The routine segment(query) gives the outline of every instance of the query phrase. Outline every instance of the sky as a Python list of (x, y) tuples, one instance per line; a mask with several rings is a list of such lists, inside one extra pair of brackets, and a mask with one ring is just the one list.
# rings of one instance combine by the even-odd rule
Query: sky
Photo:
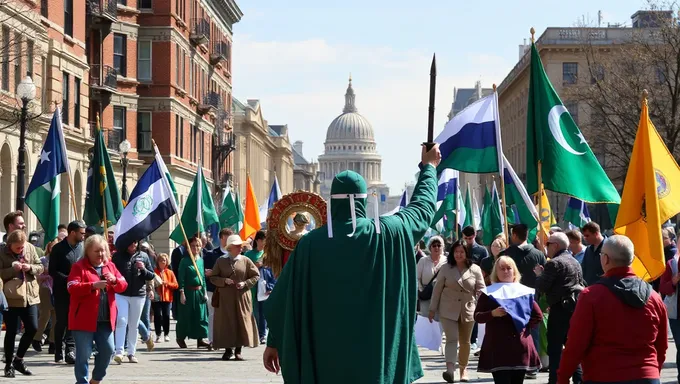
[(382, 179), (391, 188), (391, 194), (400, 194), (406, 183), (413, 182), (421, 154), (420, 143), (426, 140), (430, 65), (433, 53), (437, 56), (437, 82), (435, 112), (435, 136), (444, 128), (453, 98), (453, 88), (472, 88), (479, 79), (485, 89), (501, 82), (519, 60), (519, 45), (530, 38), (529, 28), (535, 27), (537, 39), (547, 27), (573, 27), (581, 20), (597, 23), (598, 11), (602, 11), (603, 23), (630, 23), (630, 15), (647, 6), (646, 0), (617, 0), (523, 1), (491, 0), (486, 1), (436, 0), (421, 2), (398, 0), (324, 0), (236, 0), (245, 16), (233, 27), (233, 96), (239, 100), (260, 99), (263, 116), (270, 124), (288, 124), (290, 141), (303, 140), (303, 155), (310, 161), (321, 155), (328, 125), (342, 112), (348, 79), (351, 72), (358, 111), (371, 122), (382, 161)]

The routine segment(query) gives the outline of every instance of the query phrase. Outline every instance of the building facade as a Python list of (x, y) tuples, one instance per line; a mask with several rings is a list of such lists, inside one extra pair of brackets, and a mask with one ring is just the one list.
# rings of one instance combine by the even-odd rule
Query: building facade
[[(235, 1), (182, 0), (162, 1), (140, 0), (71, 0), (59, 1), (0, 0), (4, 23), (0, 29), (4, 44), (0, 66), (0, 118), (5, 129), (0, 130), (0, 215), (14, 209), (18, 136), (14, 90), (24, 74), (29, 72), (37, 88), (36, 99), (30, 104), (25, 186), (29, 183), (55, 106), (60, 105), (71, 174), (61, 179), (61, 222), (65, 223), (82, 214), (85, 196), (86, 176), (93, 145), (94, 128), (99, 120), (119, 185), (122, 184), (122, 165), (119, 144), (126, 139), (129, 143), (127, 178), (128, 194), (153, 157), (153, 141), (157, 145), (174, 179), (182, 209), (199, 165), (203, 168), (206, 180), (218, 190), (232, 178), (234, 146), (231, 113), (231, 63), (232, 27), (243, 16)], [(173, 246), (167, 237), (178, 221), (173, 218), (151, 236), (158, 250), (166, 251)], [(39, 229), (39, 225), (31, 213), (26, 213), (29, 230)], [(70, 178), (73, 185), (72, 193), (68, 183)]]
[(303, 141), (297, 141), (293, 143), (292, 147), (294, 162), (294, 170), (293, 172), (294, 184), (293, 188), (295, 192), (299, 190), (308, 191), (319, 194), (322, 192), (320, 188), (321, 184), (318, 163), (306, 159), (303, 154)]
[[(379, 198), (379, 210), (381, 214), (389, 211), (387, 204), (389, 189), (386, 184), (381, 181), (382, 159), (378, 152), (373, 129), (369, 121), (359, 113), (355, 103), (356, 96), (352, 87), (351, 76), (345, 96), (345, 104), (341, 114), (332, 121), (327, 130), (327, 134), (324, 146), (324, 153), (318, 159), (322, 177), (320, 189), (323, 197), (328, 200), (330, 196), (331, 184), (334, 176), (341, 171), (351, 170), (363, 175), (370, 193), (375, 192)], [(369, 197), (367, 209), (372, 212), (373, 199)]]
[(293, 191), (293, 173), (294, 164), (293, 153), (289, 139), (287, 125), (270, 125), (264, 118), (259, 100), (248, 100), (245, 104), (233, 98), (234, 136), (236, 149), (234, 159), (234, 186), (243, 200), (245, 196), (247, 175), (249, 175), (258, 202), (264, 202), (269, 196), (275, 175), (277, 177), (281, 191), (284, 195)]

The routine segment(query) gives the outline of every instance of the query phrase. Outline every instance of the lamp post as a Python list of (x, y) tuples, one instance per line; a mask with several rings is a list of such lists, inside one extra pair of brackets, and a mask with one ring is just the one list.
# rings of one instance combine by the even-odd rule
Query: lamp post
[(119, 144), (119, 152), (121, 157), (120, 159), (123, 173), (122, 178), (122, 183), (121, 196), (123, 201), (125, 205), (127, 204), (128, 196), (127, 188), (126, 184), (128, 160), (127, 156), (130, 149), (131, 149), (131, 143), (126, 139)]
[(36, 92), (36, 87), (31, 78), (30, 73), (17, 85), (16, 94), (17, 99), (21, 104), (20, 129), (20, 139), (17, 168), (16, 209), (24, 211), (25, 176), (26, 166), (25, 162), (26, 148), (26, 134), (28, 114), (28, 104), (35, 98)]

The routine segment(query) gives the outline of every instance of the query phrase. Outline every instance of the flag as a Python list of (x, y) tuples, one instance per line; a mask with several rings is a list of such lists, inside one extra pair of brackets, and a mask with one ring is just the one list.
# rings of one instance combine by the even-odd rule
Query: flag
[(237, 211), (238, 222), (237, 223), (237, 231), (240, 232), (244, 225), (244, 224), (243, 201), (242, 201), (238, 192), (238, 189), (235, 189), (233, 195), (234, 201)]
[(246, 195), (246, 200), (244, 214), (243, 226), (240, 232), (241, 239), (247, 239), (252, 236), (254, 236), (257, 231), (261, 229), (259, 210), (255, 194), (249, 175), (247, 176)]
[(166, 181), (167, 181), (172, 192), (174, 197), (175, 205), (178, 205), (179, 199), (177, 191), (174, 182), (158, 149), (154, 141), (153, 145), (155, 152), (155, 159), (161, 171), (165, 176)]
[(480, 99), (467, 107), (451, 119), (446, 125), (444, 129), (434, 141), (440, 144), (440, 149), (442, 156), (442, 160), (437, 169), (441, 173), (444, 169), (449, 168), (471, 173), (487, 173), (498, 172), (502, 163), (501, 157), (502, 153), (499, 125), (497, 93), (493, 94)]
[(473, 225), (477, 231), (478, 230), (481, 229), (481, 213), (476, 196), (476, 195), (473, 194), (472, 198), (473, 202)]
[(458, 185), (459, 172), (448, 168), (443, 170), (440, 174), (438, 183), (437, 200), (436, 206), (437, 210), (430, 226), (440, 232), (450, 232), (454, 230), (456, 204), (456, 200)]
[(473, 226), (474, 228), (474, 215), (472, 210), (471, 195), (470, 186), (468, 182), (468, 184), (464, 204), (464, 208), (466, 212), (466, 217), (465, 215), (462, 227), (464, 228), (468, 226)]
[(387, 213), (382, 215), (383, 216), (390, 216), (395, 214), (407, 206), (408, 202), (407, 190), (404, 190), (404, 191), (401, 197), (399, 205), (396, 207), (391, 211)]
[(538, 163), (542, 162), (542, 182), (546, 189), (571, 196), (590, 203), (617, 203), (621, 200), (617, 191), (593, 154), (584, 137), (552, 86), (545, 72), (535, 44), (531, 45), (531, 66), (527, 118), (527, 189), (530, 194), (536, 194), (539, 188), (538, 173)]
[(636, 256), (632, 266), (637, 276), (649, 281), (658, 278), (666, 269), (661, 231), (662, 224), (680, 212), (680, 169), (649, 118), (647, 100), (643, 102), (640, 120), (624, 186), (623, 194), (614, 229), (616, 233), (628, 236), (634, 244)]
[(569, 223), (569, 228), (572, 229), (576, 228), (580, 228), (587, 223), (591, 221), (587, 206), (584, 202), (571, 196), (568, 200), (566, 210), (565, 208), (564, 220)]
[[(500, 206), (487, 188), (485, 188), (484, 203), (484, 208), (482, 216), (483, 238), (483, 243), (486, 245), (490, 245), (496, 236), (504, 232), (503, 230)], [(494, 195), (496, 195), (495, 188), (494, 186)]]
[(496, 184), (495, 180), (493, 181), (492, 194), (492, 200), (493, 204), (498, 206), (501, 220), (501, 226), (503, 227), (505, 224), (505, 218), (502, 213), (503, 213), (501, 202)]
[(174, 199), (173, 192), (157, 160), (154, 160), (141, 177), (132, 191), (127, 204), (116, 226), (114, 242), (116, 249), (124, 249), (134, 242), (147, 237), (179, 211)]
[(266, 203), (260, 206), (260, 219), (262, 220), (261, 224), (265, 224), (267, 219), (269, 210), (273, 207), (276, 202), (281, 199), (282, 193), (276, 175), (275, 176), (274, 182), (272, 185), (268, 199)]
[(229, 228), (237, 232), (239, 231), (240, 227), (239, 225), (240, 221), (239, 211), (233, 195), (231, 189), (227, 186), (224, 191), (220, 214), (219, 217), (220, 226), (223, 228)]
[(69, 167), (63, 133), (60, 111), (58, 107), (54, 113), (40, 156), (39, 160), (27, 190), (25, 198), (26, 205), (34, 212), (44, 231), (44, 245), (57, 238), (60, 212), (60, 175), (69, 171)]
[[(184, 228), (186, 236), (189, 237), (205, 232), (206, 228), (219, 221), (208, 186), (203, 176), (202, 167), (199, 166), (183, 210), (181, 217), (181, 222)], [(171, 234), (169, 238), (178, 243), (182, 243), (185, 239), (180, 226), (178, 225)]]
[[(87, 225), (110, 226), (115, 225), (123, 213), (123, 207), (106, 146), (105, 145), (102, 131), (98, 119), (97, 121), (94, 144), (94, 153), (88, 169), (88, 178), (84, 213), (83, 217)], [(105, 218), (108, 223), (103, 223)]]
[(536, 205), (537, 211), (540, 206), (540, 220), (543, 237), (542, 235), (542, 239), (543, 243), (547, 242), (549, 235), (550, 229), (552, 225), (556, 224), (554, 216), (552, 212), (549, 200), (547, 197), (546, 190), (542, 188), (541, 203)]
[(488, 296), (493, 302), (497, 303), (500, 307), (504, 308), (515, 326), (518, 332), (522, 332), (529, 322), (532, 312), (535, 293), (535, 290), (519, 283), (495, 283), (482, 289), (482, 292)]
[(517, 212), (519, 223), (525, 224), (529, 229), (537, 227), (539, 220), (539, 214), (524, 186), (507, 159), (503, 156), (504, 164), (505, 199), (507, 205), (511, 205), (514, 206)]

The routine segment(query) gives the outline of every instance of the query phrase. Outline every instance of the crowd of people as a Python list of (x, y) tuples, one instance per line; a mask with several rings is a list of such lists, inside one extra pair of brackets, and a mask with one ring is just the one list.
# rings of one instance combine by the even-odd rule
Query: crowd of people
[[(114, 247), (112, 231), (105, 236), (96, 234), (97, 230), (77, 220), (59, 227), (59, 236), (41, 248), (37, 238), (27, 239), (22, 211), (15, 211), (4, 216), (4, 225), (7, 232), (0, 246), (0, 319), (5, 325), (4, 354), (4, 377), (13, 378), (18, 372), (24, 375), (33, 375), (23, 358), (30, 347), (41, 353), (46, 344), (56, 363), (73, 365), (76, 383), (100, 383), (110, 363), (139, 363), (136, 353), (139, 340), (150, 353), (157, 343), (170, 342), (170, 318), (176, 319), (176, 341), (178, 348), (187, 348), (187, 339), (195, 339), (198, 347), (210, 351), (224, 349), (223, 360), (242, 360), (241, 347), (255, 347), (265, 340), (267, 330), (263, 310), (257, 311), (259, 300), (265, 301), (276, 283), (269, 269), (262, 266), (265, 232), (259, 231), (251, 245), (227, 228), (219, 232), (220, 245), (214, 248), (206, 236), (192, 236), (170, 254), (156, 253), (151, 242), (141, 239), (118, 249)], [(90, 375), (89, 362), (94, 354), (94, 368)], [(15, 348), (18, 333), (21, 337)]]

